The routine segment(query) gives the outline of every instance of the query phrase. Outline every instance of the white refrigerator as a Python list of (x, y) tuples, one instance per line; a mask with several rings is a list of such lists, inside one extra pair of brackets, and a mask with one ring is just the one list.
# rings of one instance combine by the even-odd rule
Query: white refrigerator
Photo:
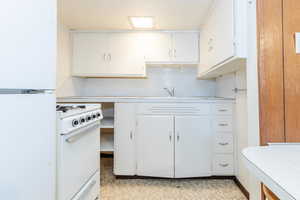
[(55, 125), (56, 111), (55, 85), (56, 57), (57, 13), (57, 9), (56, 0), (10, 0), (1, 2), (0, 11), (0, 112), (0, 199), (11, 200), (55, 200), (55, 148)]

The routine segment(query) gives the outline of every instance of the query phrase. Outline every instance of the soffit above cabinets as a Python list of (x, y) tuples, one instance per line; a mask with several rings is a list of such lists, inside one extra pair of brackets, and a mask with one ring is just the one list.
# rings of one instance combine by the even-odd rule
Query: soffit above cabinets
[(63, 23), (71, 29), (93, 29), (116, 30), (127, 30), (132, 28), (128, 18), (130, 16), (151, 16), (155, 17), (155, 28), (161, 30), (198, 30), (207, 14), (213, 0), (60, 0), (60, 10)]

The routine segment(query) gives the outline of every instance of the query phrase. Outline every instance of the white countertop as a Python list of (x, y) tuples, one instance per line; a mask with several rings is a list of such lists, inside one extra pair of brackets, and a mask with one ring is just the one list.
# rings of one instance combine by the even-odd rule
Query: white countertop
[(215, 102), (219, 101), (234, 102), (234, 99), (230, 98), (207, 97), (149, 97), (145, 96), (141, 97), (135, 96), (126, 96), (128, 97), (122, 96), (74, 96), (70, 97), (65, 97), (57, 98), (57, 102), (62, 103), (82, 103), (87, 102), (87, 103), (108, 102), (120, 103), (131, 102), (151, 102), (168, 103), (172, 102), (177, 103), (189, 103), (210, 102)]
[(247, 166), (253, 174), (281, 199), (284, 200), (300, 200), (300, 145), (286, 144), (288, 145), (278, 145), (263, 147), (251, 147), (244, 150), (243, 153), (244, 159)]

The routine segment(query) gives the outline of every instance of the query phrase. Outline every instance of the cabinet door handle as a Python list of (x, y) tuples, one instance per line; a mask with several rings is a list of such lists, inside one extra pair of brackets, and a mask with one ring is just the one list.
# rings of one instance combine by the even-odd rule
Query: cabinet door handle
[(226, 123), (219, 123), (219, 126), (224, 126), (222, 127), (227, 126), (229, 125)]
[(170, 57), (174, 56), (172, 54), (172, 49), (169, 49), (169, 57)]
[(110, 53), (108, 54), (109, 60), (110, 62), (112, 58), (112, 57)]
[(104, 53), (103, 56), (103, 60), (106, 61), (106, 53)]
[(172, 141), (172, 132), (169, 132), (169, 139), (171, 143)]
[(131, 130), (130, 134), (130, 138), (132, 141), (133, 137), (133, 132)]
[(178, 143), (180, 139), (180, 134), (181, 133), (177, 132), (177, 139)]
[(230, 165), (228, 164), (219, 164), (219, 166), (224, 167), (228, 167)]
[(177, 56), (177, 51), (178, 50), (174, 49), (174, 55), (175, 59)]
[(230, 143), (224, 143), (220, 142), (219, 145), (224, 146), (228, 145)]

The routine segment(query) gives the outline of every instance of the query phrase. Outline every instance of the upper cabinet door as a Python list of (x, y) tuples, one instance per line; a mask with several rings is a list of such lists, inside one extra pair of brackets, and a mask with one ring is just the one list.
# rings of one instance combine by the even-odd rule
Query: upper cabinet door
[(107, 70), (107, 73), (113, 76), (117, 75), (122, 76), (145, 76), (145, 71), (144, 48), (142, 48), (143, 42), (142, 38), (141, 38), (139, 33), (109, 33), (109, 41), (108, 58), (109, 66)]
[(109, 69), (107, 65), (107, 60), (109, 59), (108, 50), (108, 37), (106, 33), (73, 33), (73, 75), (86, 75), (86, 76), (106, 73)]
[(142, 176), (161, 177), (174, 178), (174, 140), (173, 136), (174, 134), (173, 125), (174, 125), (172, 116), (138, 116), (137, 139), (137, 175)]
[(143, 33), (143, 45), (145, 49), (145, 58), (146, 62), (157, 62), (161, 63), (166, 62), (171, 62), (172, 60), (173, 55), (172, 40), (172, 35), (171, 33), (161, 32), (150, 32), (146, 33)]
[(174, 33), (173, 36), (173, 61), (178, 62), (185, 62), (198, 63), (199, 61), (199, 34), (197, 33), (181, 32), (183, 33)]
[(57, 8), (56, 1), (52, 0), (39, 1), (33, 0), (19, 1), (21, 0), (9, 0), (2, 4), (0, 8), (0, 22), (1, 26), (0, 49), (0, 58), (1, 62), (0, 71), (0, 88), (13, 89), (55, 89), (56, 64), (57, 22)]
[(203, 27), (203, 30), (200, 35), (200, 61), (199, 70), (200, 74), (201, 72), (206, 70), (211, 66), (212, 66), (213, 55), (212, 38), (212, 34), (208, 26), (204, 26), (206, 27)]
[(182, 178), (195, 177), (210, 176), (212, 172), (211, 173), (212, 153), (212, 146), (211, 123), (209, 116), (176, 116), (175, 119), (175, 178)]
[(234, 56), (235, 56), (235, 49), (234, 26), (235, 22), (234, 13), (234, 0), (230, 0), (226, 1), (218, 0), (215, 5), (215, 9), (214, 10), (212, 23), (213, 25), (213, 32), (212, 41), (211, 41), (214, 53), (214, 58), (212, 62), (213, 67), (214, 66), (221, 63)]

